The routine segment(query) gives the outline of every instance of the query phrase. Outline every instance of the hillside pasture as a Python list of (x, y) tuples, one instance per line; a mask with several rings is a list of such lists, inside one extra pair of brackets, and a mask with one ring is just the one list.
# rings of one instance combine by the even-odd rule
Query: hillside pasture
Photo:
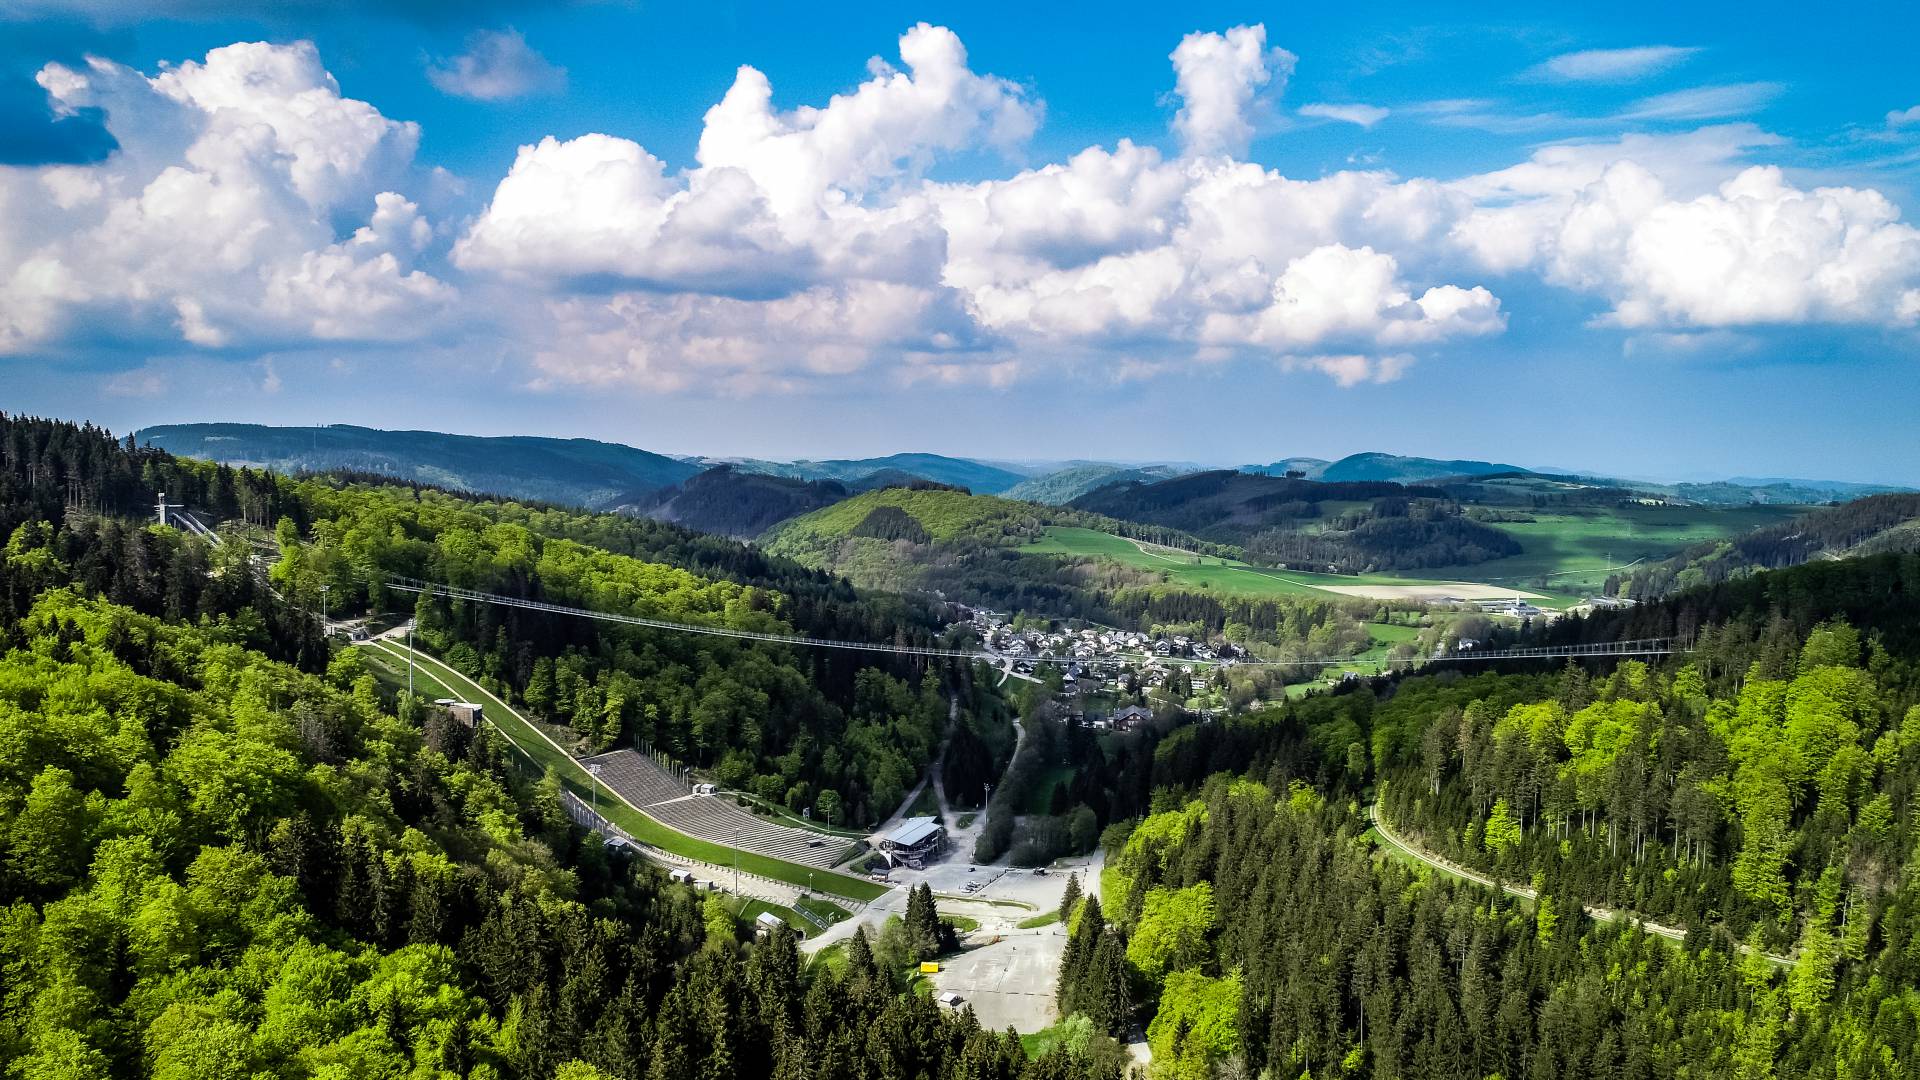
[(1697, 542), (1728, 537), (1807, 513), (1807, 507), (1774, 505), (1726, 507), (1646, 505), (1626, 505), (1531, 511), (1535, 521), (1494, 524), (1517, 540), (1525, 550), (1520, 555), (1473, 565), (1436, 568), (1433, 576), (1458, 577), (1500, 586), (1532, 586), (1556, 594), (1590, 594), (1599, 590), (1611, 570), (1641, 560), (1653, 561), (1666, 558)]
[[(1419, 602), (1447, 597), (1466, 599), (1512, 597), (1516, 591), (1467, 581), (1439, 581), (1381, 575), (1328, 575), (1255, 566), (1241, 561), (1190, 553), (1083, 528), (1049, 527), (1042, 541), (1019, 548), (1025, 554), (1105, 558), (1139, 569), (1168, 574), (1168, 586), (1258, 597), (1331, 593), (1362, 598)], [(1523, 597), (1539, 599), (1535, 594), (1522, 593)]]

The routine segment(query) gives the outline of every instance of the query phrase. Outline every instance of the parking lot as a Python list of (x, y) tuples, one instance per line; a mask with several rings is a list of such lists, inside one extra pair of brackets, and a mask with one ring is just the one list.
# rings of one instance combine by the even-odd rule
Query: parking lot
[(1055, 1022), (1055, 983), (1060, 957), (1067, 939), (1057, 925), (1036, 930), (1016, 931), (996, 943), (970, 949), (942, 960), (942, 970), (929, 978), (938, 991), (955, 990), (973, 1010), (982, 1026), (990, 1030), (1003, 1030), (1009, 1026), (1022, 1033), (1037, 1032)]

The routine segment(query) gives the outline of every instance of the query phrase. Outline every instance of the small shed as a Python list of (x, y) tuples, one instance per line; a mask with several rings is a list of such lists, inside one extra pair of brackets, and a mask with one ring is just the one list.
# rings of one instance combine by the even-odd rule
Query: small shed
[(754, 921), (754, 928), (757, 937), (767, 937), (779, 929), (787, 925), (784, 920), (771, 912), (763, 911), (756, 915)]
[(435, 704), (448, 712), (451, 717), (470, 729), (477, 728), (484, 718), (482, 705), (449, 698), (436, 699)]

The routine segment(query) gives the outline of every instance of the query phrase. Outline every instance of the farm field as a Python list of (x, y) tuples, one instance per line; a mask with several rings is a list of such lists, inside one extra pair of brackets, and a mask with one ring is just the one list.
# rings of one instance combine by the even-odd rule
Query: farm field
[(1458, 577), (1497, 585), (1532, 586), (1554, 594), (1590, 594), (1598, 590), (1608, 574), (1604, 567), (1665, 558), (1696, 542), (1735, 535), (1806, 513), (1808, 507), (1773, 505), (1731, 507), (1639, 506), (1580, 508), (1535, 512), (1536, 521), (1494, 525), (1517, 539), (1525, 550), (1521, 555), (1468, 566), (1442, 567), (1431, 571), (1435, 577)]
[[(1072, 527), (1048, 527), (1045, 539), (1018, 549), (1027, 554), (1103, 557), (1144, 570), (1167, 572), (1175, 585), (1260, 597), (1338, 594), (1359, 597), (1416, 601), (1430, 597), (1497, 598), (1515, 595), (1514, 588), (1491, 588), (1469, 580), (1400, 577), (1383, 575), (1329, 575), (1258, 567), (1240, 561), (1159, 548), (1098, 531)], [(1536, 594), (1521, 592), (1522, 597), (1542, 598)]]

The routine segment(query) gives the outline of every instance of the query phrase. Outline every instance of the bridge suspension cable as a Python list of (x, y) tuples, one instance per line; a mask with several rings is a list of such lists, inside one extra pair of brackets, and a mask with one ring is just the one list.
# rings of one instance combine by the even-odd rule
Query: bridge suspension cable
[[(447, 598), (668, 631), (781, 644), (926, 657), (999, 662), (1017, 659), (987, 651), (858, 641), (756, 631), (619, 614), (485, 592), (402, 577), (386, 577), (385, 586), (400, 592), (433, 594)], [(1430, 657), (1384, 662), (1409, 664), (1495, 660), (1665, 655), (1673, 651), (1671, 639), (1657, 638), (1561, 646), (1520, 647), (1496, 650), (1471, 650)], [(1204, 666), (1256, 667), (1317, 667), (1342, 666), (1356, 663), (1351, 658), (1327, 660), (1207, 660), (1180, 658), (1177, 663)], [(1064, 665), (1083, 662), (1082, 658), (1040, 655), (1017, 657), (1018, 661)]]

